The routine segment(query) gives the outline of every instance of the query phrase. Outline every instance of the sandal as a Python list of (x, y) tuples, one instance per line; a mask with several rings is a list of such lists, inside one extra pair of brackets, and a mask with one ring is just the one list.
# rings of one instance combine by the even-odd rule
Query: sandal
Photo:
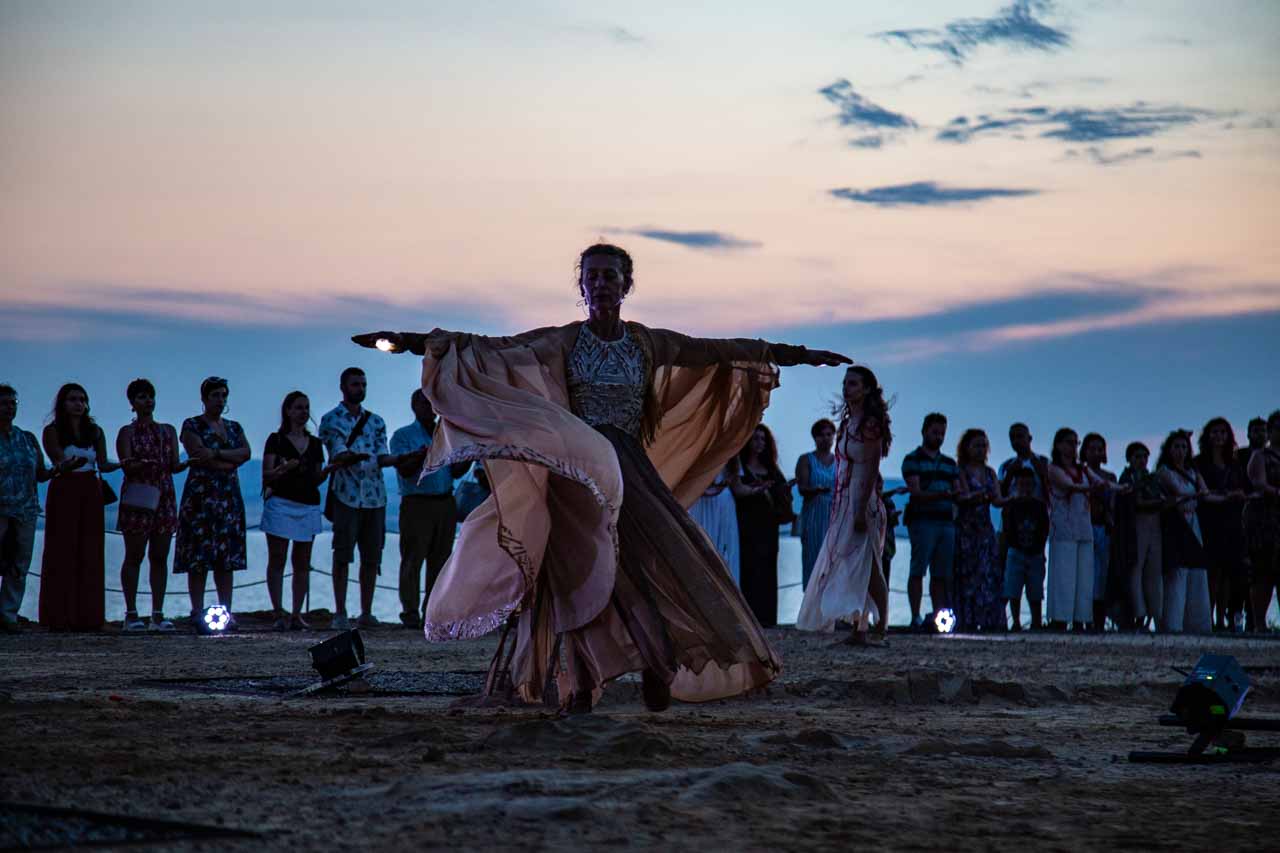
[(289, 630), (294, 631), (309, 631), (311, 627), (299, 614), (291, 617), (289, 624)]

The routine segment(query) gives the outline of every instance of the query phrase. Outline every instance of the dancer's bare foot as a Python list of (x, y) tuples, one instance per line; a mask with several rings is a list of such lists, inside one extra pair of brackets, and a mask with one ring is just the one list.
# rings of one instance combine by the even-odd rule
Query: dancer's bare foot
[(651, 670), (647, 669), (642, 672), (642, 694), (646, 708), (653, 712), (663, 712), (669, 708), (671, 699), (670, 686), (660, 678)]

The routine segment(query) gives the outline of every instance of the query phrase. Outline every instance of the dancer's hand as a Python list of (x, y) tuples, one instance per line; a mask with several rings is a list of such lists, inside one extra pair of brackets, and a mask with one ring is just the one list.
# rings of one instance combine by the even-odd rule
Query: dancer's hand
[(374, 348), (393, 353), (403, 352), (406, 348), (404, 340), (399, 333), (387, 331), (380, 331), (352, 336), (353, 342), (368, 348)]
[(813, 366), (829, 366), (850, 365), (854, 362), (848, 357), (838, 353), (821, 350), (806, 350), (804, 363)]

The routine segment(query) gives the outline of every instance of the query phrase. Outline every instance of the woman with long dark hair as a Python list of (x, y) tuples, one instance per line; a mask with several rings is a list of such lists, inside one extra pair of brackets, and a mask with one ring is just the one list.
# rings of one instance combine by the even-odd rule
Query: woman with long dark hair
[(1214, 417), (1206, 423), (1199, 436), (1199, 452), (1193, 464), (1214, 499), (1200, 502), (1196, 511), (1203, 535), (1211, 607), (1214, 613), (1214, 626), (1220, 630), (1231, 630), (1238, 618), (1243, 623), (1249, 596), (1249, 580), (1245, 562), (1243, 511), (1249, 485), (1246, 472), (1238, 463), (1234, 433), (1226, 418)]
[(689, 509), (690, 516), (708, 536), (720, 554), (735, 584), (740, 584), (740, 546), (735, 504), (732, 490), (739, 478), (736, 458), (730, 460), (707, 489)]
[(1092, 472), (1078, 457), (1080, 442), (1075, 430), (1063, 427), (1055, 434), (1050, 465), (1047, 470), (1050, 502), (1050, 518), (1047, 613), (1051, 629), (1064, 631), (1069, 623), (1075, 631), (1083, 631), (1093, 617), (1094, 541), (1089, 495), (1108, 487), (1107, 482)]
[(1157, 464), (1157, 476), (1165, 493), (1171, 497), (1173, 505), (1164, 512), (1162, 519), (1162, 552), (1164, 567), (1164, 624), (1160, 627), (1164, 632), (1209, 634), (1213, 628), (1203, 535), (1197, 514), (1197, 504), (1201, 501), (1220, 502), (1209, 491), (1203, 479), (1193, 465), (1191, 432), (1183, 430), (1173, 430), (1162, 443)]
[[(267, 584), (276, 618), (274, 630), (306, 630), (310, 627), (302, 617), (302, 609), (309, 592), (310, 559), (315, 535), (322, 530), (319, 486), (336, 466), (325, 466), (323, 444), (307, 430), (310, 419), (309, 398), (303, 392), (295, 390), (286, 395), (281, 405), (281, 425), (267, 439), (263, 457), (264, 504), (261, 527), (266, 536), (268, 551)], [(292, 593), (291, 610), (286, 614), (283, 605), (283, 573), (289, 554), (292, 542)]]
[(959, 631), (999, 631), (1007, 628), (1003, 590), (1003, 569), (998, 558), (996, 534), (989, 507), (1005, 505), (996, 473), (987, 463), (990, 447), (986, 432), (972, 427), (963, 433), (957, 446), (957, 460), (963, 492), (957, 500), (955, 563), (953, 567), (955, 628)]
[(779, 525), (790, 524), (794, 517), (791, 505), (791, 491), (777, 464), (777, 448), (771, 429), (760, 423), (739, 454), (740, 478), (733, 488), (739, 536), (740, 584), (744, 598), (762, 627), (773, 627), (777, 625)]
[(117, 470), (121, 465), (108, 459), (104, 433), (91, 416), (87, 391), (79, 384), (67, 383), (57, 391), (50, 422), (44, 429), (41, 443), (54, 464), (67, 470), (51, 482), (47, 495), (39, 606), (39, 623), (53, 630), (99, 631), (105, 619), (104, 506), (108, 496), (99, 474)]
[[(168, 558), (177, 522), (177, 508), (173, 474), (186, 469), (187, 464), (179, 461), (177, 432), (172, 425), (155, 421), (156, 390), (149, 380), (139, 378), (129, 383), (125, 394), (135, 413), (135, 420), (119, 430), (116, 441), (117, 453), (125, 470), (116, 525), (125, 541), (125, 557), (120, 572), (126, 607), (123, 631), (130, 632), (149, 630), (167, 633), (175, 631), (173, 623), (164, 617), (164, 602), (167, 586)], [(144, 557), (149, 557), (152, 608), (149, 626), (141, 620), (136, 606), (141, 564)]]
[[(882, 555), (887, 524), (885, 507), (881, 497), (880, 462), (888, 453), (892, 441), (891, 422), (883, 390), (874, 372), (861, 364), (847, 369), (842, 388), (843, 406), (837, 437), (834, 488), (829, 528), (816, 561), (810, 584), (806, 588), (796, 624), (798, 629), (812, 631), (835, 631), (837, 623), (846, 623), (852, 631), (848, 643), (883, 645), (888, 623), (888, 589), (883, 570)], [(876, 620), (876, 632), (867, 636), (873, 610)]]
[[(631, 256), (617, 246), (597, 243), (578, 257), (574, 287), (588, 310), (588, 320), (501, 339), (438, 330), (427, 334), (378, 332), (354, 338), (365, 346), (424, 353), (423, 390), (441, 420), (426, 463), (429, 467), (484, 459), (494, 493), (469, 519), (428, 603), (424, 629), (429, 639), (477, 637), (506, 624), (485, 694), (516, 693), (527, 702), (544, 699), (546, 686), (562, 676), (559, 692), (570, 712), (588, 711), (600, 687), (623, 673), (641, 671), (646, 706), (664, 709), (672, 697), (699, 702), (745, 692), (775, 678), (780, 663), (714, 549), (686, 511), (751, 435), (776, 384), (778, 365), (849, 363), (842, 355), (759, 341), (698, 339), (621, 320), (621, 306), (635, 284)], [(503, 647), (511, 631), (516, 642), (508, 656)]]
[[(202, 612), (207, 574), (213, 573), (219, 603), (230, 611), (232, 606), (233, 572), (246, 569), (245, 511), (237, 471), (250, 457), (250, 449), (243, 430), (237, 422), (224, 418), (229, 392), (228, 381), (220, 377), (208, 377), (200, 385), (203, 414), (185, 419), (179, 437), (188, 454), (190, 467), (180, 503), (174, 571), (187, 574), (193, 621), (198, 632), (203, 630)], [(235, 619), (232, 615), (229, 628), (235, 630)]]

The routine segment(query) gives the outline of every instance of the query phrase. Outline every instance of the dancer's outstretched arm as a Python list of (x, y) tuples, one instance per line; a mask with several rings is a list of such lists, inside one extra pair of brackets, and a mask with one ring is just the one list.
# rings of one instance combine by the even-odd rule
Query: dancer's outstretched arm
[(495, 349), (527, 345), (557, 327), (545, 327), (510, 336), (500, 337), (482, 336), (464, 332), (455, 332), (437, 328), (427, 333), (382, 331), (361, 334), (351, 337), (355, 343), (368, 348), (375, 348), (392, 353), (409, 352), (424, 356), (428, 351), (437, 356), (443, 355), (452, 344), (462, 349), (468, 346), (472, 338), (479, 338)]
[(677, 366), (704, 367), (719, 364), (771, 362), (780, 366), (810, 365), (815, 366), (835, 366), (854, 363), (848, 357), (838, 353), (821, 350), (810, 350), (804, 347), (745, 338), (718, 339), (710, 338), (696, 338), (668, 330), (655, 329), (651, 331), (655, 345), (655, 356), (660, 362)]

